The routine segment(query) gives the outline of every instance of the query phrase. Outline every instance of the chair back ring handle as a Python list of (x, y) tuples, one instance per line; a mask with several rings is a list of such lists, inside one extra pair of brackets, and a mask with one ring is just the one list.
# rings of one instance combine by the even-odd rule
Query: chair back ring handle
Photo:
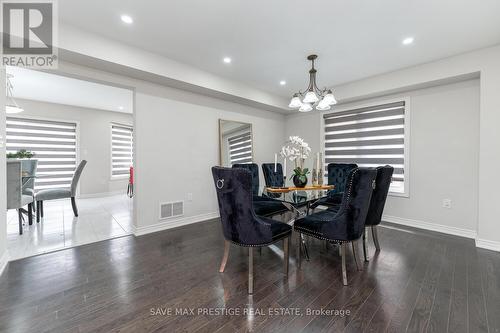
[(224, 179), (218, 179), (216, 185), (216, 186), (218, 189), (222, 189), (224, 186)]

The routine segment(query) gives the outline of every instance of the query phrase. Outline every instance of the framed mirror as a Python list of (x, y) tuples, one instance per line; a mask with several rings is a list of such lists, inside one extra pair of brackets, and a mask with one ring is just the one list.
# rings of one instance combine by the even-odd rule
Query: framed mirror
[(229, 120), (219, 119), (219, 162), (220, 166), (229, 167), (237, 163), (251, 163), (253, 160), (253, 145), (252, 124)]

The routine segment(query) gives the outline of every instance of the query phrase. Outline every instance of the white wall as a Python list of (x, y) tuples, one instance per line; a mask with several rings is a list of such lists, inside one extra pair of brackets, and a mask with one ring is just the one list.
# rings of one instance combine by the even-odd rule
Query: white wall
[[(91, 79), (135, 89), (134, 129), (135, 133), (134, 149), (135, 153), (135, 182), (134, 213), (135, 234), (147, 233), (182, 224), (208, 219), (218, 215), (215, 192), (210, 168), (219, 163), (219, 142), (218, 119), (235, 120), (252, 124), (254, 144), (254, 159), (256, 163), (273, 162), (274, 154), (279, 150), (284, 140), (284, 127), (285, 117), (280, 114), (197, 94), (163, 86), (61, 61), (59, 67), (60, 72), (86, 79)], [(185, 217), (159, 221), (159, 203), (183, 199), (185, 203)], [(194, 199), (188, 202), (188, 193), (192, 193)]]
[[(185, 201), (185, 221), (192, 221), (205, 219), (219, 215), (210, 168), (219, 163), (219, 146), (218, 119), (232, 120), (252, 123), (254, 159), (254, 163), (272, 162), (283, 140), (284, 134), (284, 116), (277, 114), (174, 89), (150, 85), (143, 85), (137, 88), (135, 121), (136, 131), (137, 205), (137, 234), (152, 230), (158, 222), (159, 203), (181, 200)], [(188, 193), (192, 193), (193, 201), (188, 201)]]
[(350, 83), (336, 88), (337, 97), (342, 101), (365, 98), (413, 88), (424, 85), (435, 84), (442, 81), (464, 76), (480, 75), (479, 164), (479, 180), (478, 218), (476, 244), (481, 247), (500, 251), (500, 225), (497, 220), (500, 215), (500, 191), (500, 179), (497, 175), (498, 165), (500, 165), (500, 132), (497, 127), (500, 122), (500, 64), (500, 46), (488, 48), (397, 71)]
[[(441, 86), (409, 92), (411, 117), (410, 124), (411, 128), (409, 189), (410, 197), (389, 197), (384, 215), (436, 224), (458, 229), (473, 236), (477, 228), (479, 160), (479, 79), (460, 83)], [(442, 207), (442, 199), (452, 199), (452, 209), (447, 209)], [(410, 225), (415, 221), (407, 221)]]
[(436, 61), (349, 83), (334, 88), (338, 100), (342, 103), (364, 100), (371, 98), (442, 84), (445, 82), (456, 81), (464, 78), (479, 77), (480, 83), (479, 129), (479, 175), (476, 181), (478, 185), (478, 211), (477, 224), (474, 230), (477, 234), (476, 239), (476, 246), (500, 251), (500, 225), (497, 220), (500, 215), (500, 191), (500, 179), (497, 175), (497, 170), (500, 163), (500, 132), (496, 126), (500, 121), (500, 63), (500, 46), (495, 46)]
[[(479, 80), (475, 79), (463, 82), (416, 90), (369, 100), (364, 100), (361, 104), (382, 103), (387, 99), (410, 98), (410, 148), (409, 197), (389, 196), (384, 213), (390, 219), (409, 224), (422, 222), (443, 225), (473, 235), (477, 227), (478, 199), (479, 112)], [(313, 113), (305, 116), (288, 117), (286, 124), (286, 135), (302, 135), (311, 144), (313, 151), (322, 150), (320, 128), (323, 116), (319, 113)], [(452, 209), (442, 208), (442, 199), (452, 199)], [(361, 103), (346, 103), (341, 108), (357, 108)]]
[(111, 165), (111, 146), (110, 123), (115, 122), (125, 124), (133, 125), (133, 115), (124, 113), (100, 110), (38, 101), (17, 99), (18, 104), (25, 110), (20, 116), (25, 117), (36, 117), (47, 119), (73, 121), (77, 122), (79, 127), (79, 144), (80, 160), (84, 159), (88, 161), (80, 180), (80, 196), (120, 192), (126, 193), (128, 178), (116, 179), (111, 179), (110, 171)]
[[(299, 113), (286, 117), (285, 129), (286, 139), (290, 136), (298, 136), (304, 139), (309, 145), (312, 151), (308, 159), (305, 160), (304, 166), (312, 170), (315, 156), (317, 152), (323, 152), (320, 143), (321, 119), (322, 119), (319, 112), (313, 112), (311, 113)], [(294, 163), (287, 161), (287, 175), (291, 175), (294, 167)], [(312, 174), (308, 175), (309, 183), (312, 179)], [(288, 185), (292, 185), (288, 177)]]

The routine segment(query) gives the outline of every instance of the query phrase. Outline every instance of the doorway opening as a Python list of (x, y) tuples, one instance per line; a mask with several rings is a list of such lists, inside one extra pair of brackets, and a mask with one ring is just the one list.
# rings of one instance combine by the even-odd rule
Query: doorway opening
[(133, 225), (133, 193), (130, 181), (133, 170), (133, 140), (134, 136), (133, 111), (133, 90), (57, 74), (8, 66), (6, 72), (12, 88), (11, 97), (19, 107), (16, 113), (7, 113), (6, 125), (7, 177), (7, 244), (10, 260), (17, 259), (131, 234)]

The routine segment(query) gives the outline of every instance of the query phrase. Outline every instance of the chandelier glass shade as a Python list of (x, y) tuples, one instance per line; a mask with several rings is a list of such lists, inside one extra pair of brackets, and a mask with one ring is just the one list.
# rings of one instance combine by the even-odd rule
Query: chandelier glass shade
[(316, 75), (317, 71), (314, 66), (314, 62), (318, 55), (311, 55), (306, 58), (312, 63), (309, 72), (310, 76), (309, 85), (305, 91), (300, 91), (292, 96), (289, 106), (290, 108), (297, 109), (301, 112), (310, 112), (314, 107), (318, 110), (322, 111), (329, 110), (331, 106), (336, 104), (337, 102), (333, 94), (332, 90), (324, 88), (325, 89), (319, 89), (316, 82)]
[(313, 109), (311, 104), (307, 103), (302, 103), (302, 104), (299, 109), (300, 112), (308, 112), (312, 110)]
[(289, 105), (290, 108), (300, 108), (302, 106), (302, 102), (299, 96), (299, 94), (294, 94)]

